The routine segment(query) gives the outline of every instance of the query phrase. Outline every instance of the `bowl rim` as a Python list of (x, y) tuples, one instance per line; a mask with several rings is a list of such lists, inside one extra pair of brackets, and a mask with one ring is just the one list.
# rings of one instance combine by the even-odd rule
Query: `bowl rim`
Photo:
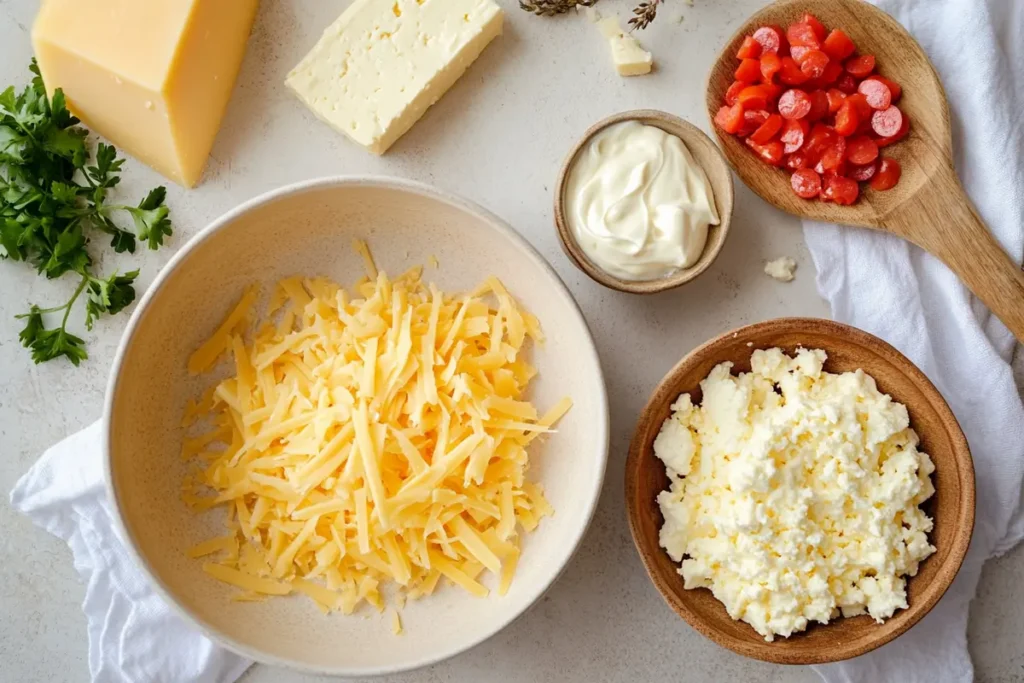
[[(552, 266), (529, 241), (498, 216), (475, 202), (421, 182), (380, 175), (335, 175), (299, 181), (257, 195), (222, 214), (188, 240), (159, 271), (134, 310), (118, 345), (107, 381), (103, 405), (100, 446), (102, 450), (105, 494), (111, 505), (115, 529), (130, 557), (159, 597), (192, 628), (234, 653), (257, 662), (312, 674), (351, 677), (379, 676), (415, 670), (440, 662), (472, 649), (506, 628), (531, 609), (536, 603), (560, 578), (577, 552), (594, 518), (606, 477), (610, 436), (610, 419), (606, 382), (592, 332), (576, 300)], [(283, 198), (325, 188), (355, 186), (401, 190), (438, 200), (475, 216), (520, 248), (551, 281), (551, 295), (561, 296), (582, 328), (586, 345), (576, 352), (589, 355), (598, 373), (600, 412), (592, 417), (593, 428), (601, 433), (602, 446), (594, 485), (583, 513), (583, 522), (571, 537), (571, 548), (546, 585), (538, 585), (528, 593), (521, 608), (509, 617), (458, 645), (403, 664), (382, 666), (346, 667), (315, 666), (302, 661), (267, 654), (237, 641), (202, 622), (177, 600), (167, 586), (150, 569), (125, 521), (113, 481), (113, 460), (111, 454), (112, 409), (119, 384), (123, 361), (141, 320), (147, 313), (156, 294), (191, 254), (216, 233), (247, 213)]]
[[(627, 518), (633, 543), (648, 576), (666, 603), (696, 631), (721, 646), (746, 657), (772, 663), (795, 665), (823, 664), (847, 660), (871, 651), (897, 638), (919, 622), (941, 599), (959, 572), (971, 541), (975, 522), (976, 482), (973, 461), (968, 442), (953, 412), (937, 388), (914, 363), (889, 343), (861, 329), (828, 319), (804, 317), (782, 317), (742, 326), (720, 334), (690, 351), (667, 372), (652, 391), (640, 414), (629, 446), (624, 479)], [(957, 527), (967, 531), (953, 537), (946, 571), (937, 575), (931, 585), (939, 587), (914, 603), (914, 610), (906, 621), (866, 643), (836, 646), (809, 657), (801, 657), (771, 647), (771, 643), (761, 642), (755, 647), (750, 641), (732, 637), (710, 628), (687, 604), (674, 598), (668, 584), (658, 572), (653, 560), (654, 554), (665, 552), (661, 547), (649, 547), (639, 529), (639, 518), (645, 514), (632, 494), (638, 485), (641, 462), (645, 455), (642, 435), (647, 417), (661, 405), (659, 397), (675, 384), (678, 377), (694, 359), (725, 341), (769, 331), (800, 330), (812, 325), (828, 336), (843, 337), (895, 361), (941, 415), (944, 424), (951, 429), (952, 450), (957, 454), (956, 474), (963, 490)], [(755, 344), (750, 352), (761, 348)], [(839, 621), (830, 620), (829, 626)]]
[[(571, 148), (560, 167), (555, 188), (553, 215), (557, 234), (563, 250), (573, 264), (597, 283), (620, 292), (638, 294), (652, 294), (677, 288), (699, 276), (713, 264), (722, 250), (729, 233), (734, 206), (735, 190), (732, 169), (720, 147), (708, 134), (692, 123), (678, 116), (657, 109), (637, 109), (620, 112), (604, 118), (591, 125)], [(684, 145), (690, 145), (684, 136), (698, 140), (711, 150), (725, 181), (722, 186), (727, 192), (721, 193), (713, 188), (715, 205), (719, 212), (720, 225), (710, 227), (718, 229), (716, 241), (707, 243), (697, 264), (651, 280), (626, 280), (612, 275), (591, 261), (579, 245), (568, 224), (564, 198), (571, 170), (580, 152), (593, 137), (609, 126), (629, 121), (636, 121), (657, 127), (683, 140)]]

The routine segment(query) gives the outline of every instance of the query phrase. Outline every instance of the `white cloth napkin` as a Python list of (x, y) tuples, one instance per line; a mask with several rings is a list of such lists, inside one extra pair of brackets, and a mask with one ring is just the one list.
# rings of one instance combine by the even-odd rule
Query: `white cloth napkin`
[[(984, 560), (1007, 551), (1024, 537), (1021, 492), (1024, 475), (1024, 412), (1009, 363), (1015, 344), (1012, 336), (940, 261), (897, 238), (877, 232), (806, 223), (805, 237), (816, 266), (818, 290), (830, 302), (834, 318), (871, 332), (897, 347), (925, 372), (947, 400), (965, 432), (973, 454), (977, 484), (976, 524), (972, 544), (957, 579), (933, 611), (903, 636), (876, 651), (845, 663), (816, 667), (827, 683), (969, 681), (974, 677), (966, 640), (968, 605), (975, 594)], [(1024, 3), (1019, 0), (876, 0), (876, 4), (896, 18), (915, 36), (935, 64), (946, 89), (953, 117), (956, 169), (976, 208), (1004, 248), (1020, 263), (1024, 252), (1024, 36)], [(955, 225), (934, 225), (935, 230), (955, 229)]]
[(223, 649), (186, 625), (158, 596), (130, 558), (115, 530), (104, 484), (99, 421), (50, 448), (19, 481), (10, 495), (12, 506), (30, 517), (37, 525), (66, 542), (72, 551), (75, 567), (87, 588), (82, 608), (87, 620), (89, 669), (93, 683), (230, 683), (239, 677), (252, 663)]

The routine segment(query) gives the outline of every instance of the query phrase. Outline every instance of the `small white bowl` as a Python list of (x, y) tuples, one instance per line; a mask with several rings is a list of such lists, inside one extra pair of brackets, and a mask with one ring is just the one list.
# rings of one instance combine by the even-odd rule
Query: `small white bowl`
[[(238, 654), (269, 664), (340, 676), (376, 675), (407, 670), (441, 661), (482, 642), (518, 617), (551, 586), (571, 558), (589, 525), (600, 494), (607, 458), (609, 420), (604, 380), (594, 344), (579, 309), (558, 276), (528, 243), (497, 217), (476, 205), (413, 182), (376, 178), (330, 178), (290, 186), (251, 200), (214, 222), (186, 244), (159, 275), (133, 315), (115, 359), (106, 397), (104, 443), (109, 493), (122, 534), (132, 555), (163, 597), (193, 625)], [(415, 264), (425, 264), (425, 277), (450, 292), (470, 289), (492, 273), (540, 320), (550, 341), (531, 355), (539, 374), (531, 388), (533, 401), (546, 407), (568, 394), (575, 404), (554, 433), (531, 448), (530, 476), (541, 483), (556, 513), (524, 538), (522, 556), (509, 594), (480, 599), (448, 586), (402, 610), (404, 635), (393, 636), (389, 620), (369, 609), (370, 617), (321, 614), (309, 600), (297, 596), (257, 603), (231, 602), (232, 589), (204, 574), (200, 562), (185, 557), (187, 547), (223, 532), (223, 510), (196, 517), (179, 498), (185, 466), (179, 457), (184, 404), (211, 380), (187, 376), (186, 358), (209, 336), (249, 283), (262, 282), (264, 289), (288, 275), (327, 276), (342, 284), (351, 284), (365, 272), (351, 245), (356, 237), (366, 239), (380, 268), (396, 275)], [(432, 254), (441, 264), (436, 270), (426, 265)]]

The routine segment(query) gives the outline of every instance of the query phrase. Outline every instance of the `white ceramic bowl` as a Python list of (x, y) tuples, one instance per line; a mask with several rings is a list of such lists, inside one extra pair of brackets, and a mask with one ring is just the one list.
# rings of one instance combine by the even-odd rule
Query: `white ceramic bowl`
[[(557, 579), (581, 541), (597, 504), (607, 461), (608, 405), (599, 360), (588, 328), (572, 297), (550, 266), (503, 221), (476, 205), (419, 184), (389, 179), (335, 178), (302, 183), (253, 199), (214, 222), (180, 250), (141, 300), (118, 350), (107, 391), (104, 436), (109, 494), (130, 551), (164, 599), (202, 631), (242, 655), (270, 664), (335, 675), (373, 675), (406, 670), (440, 661), (482, 642), (522, 614)], [(539, 375), (532, 386), (532, 400), (544, 407), (569, 394), (576, 404), (553, 435), (532, 447), (530, 476), (541, 483), (557, 513), (525, 538), (516, 576), (508, 595), (478, 599), (450, 586), (409, 604), (402, 613), (405, 634), (393, 636), (389, 621), (371, 609), (352, 616), (322, 615), (308, 599), (296, 596), (250, 604), (230, 601), (233, 590), (202, 573), (200, 561), (186, 559), (185, 550), (200, 540), (224, 533), (222, 510), (197, 517), (178, 498), (185, 467), (179, 456), (184, 403), (211, 380), (187, 376), (185, 359), (212, 332), (249, 283), (256, 281), (268, 286), (288, 275), (327, 276), (348, 285), (364, 273), (361, 260), (350, 245), (356, 236), (367, 240), (379, 266), (393, 275), (436, 255), (440, 269), (425, 268), (425, 276), (447, 291), (468, 290), (489, 274), (497, 275), (526, 308), (539, 317), (550, 341), (532, 353)]]

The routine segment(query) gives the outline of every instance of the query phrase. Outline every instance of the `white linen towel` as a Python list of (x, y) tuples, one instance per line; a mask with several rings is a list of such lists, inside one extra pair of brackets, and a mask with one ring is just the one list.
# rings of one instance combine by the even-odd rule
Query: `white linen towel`
[[(850, 661), (816, 668), (827, 683), (920, 683), (972, 681), (973, 672), (966, 641), (968, 606), (974, 596), (984, 561), (1011, 548), (1024, 537), (1024, 519), (1020, 507), (1024, 460), (1024, 412), (1009, 363), (1015, 345), (1012, 335), (937, 259), (893, 236), (872, 231), (808, 223), (803, 231), (816, 266), (818, 289), (831, 305), (834, 318), (870, 332), (888, 341), (915, 362), (940, 390), (960, 422), (972, 449), (977, 483), (976, 525), (972, 544), (957, 579), (932, 612), (910, 631), (881, 649)], [(954, 147), (958, 174), (986, 224), (1019, 264), (1024, 254), (1024, 38), (1024, 3), (1019, 0), (876, 0), (876, 4), (896, 18), (915, 36), (933, 61), (947, 91), (954, 124)], [(935, 230), (956, 229), (951, 225), (934, 225)]]
[(72, 551), (75, 567), (87, 588), (82, 608), (87, 622), (89, 665), (92, 683), (233, 683), (252, 663), (231, 653), (190, 628), (158, 597), (141, 571), (135, 565), (117, 535), (105, 491), (99, 421), (50, 448), (18, 482), (11, 494), (11, 506), (29, 516), (37, 525), (66, 542)]
[[(966, 290), (946, 268), (921, 251), (885, 234), (813, 224), (805, 232), (817, 268), (819, 290), (831, 303), (834, 317), (883, 337), (916, 362), (949, 401), (971, 443), (977, 473), (978, 505), (974, 543), (955, 584), (927, 618), (892, 644), (850, 662), (817, 668), (828, 683), (898, 681), (905, 683), (971, 680), (972, 670), (966, 647), (967, 605), (974, 594), (984, 560), (1013, 546), (1024, 534), (1019, 506), (1024, 464), (1024, 414), (1008, 364), (1014, 338)], [(191, 630), (156, 596), (117, 539), (104, 491), (97, 424), (52, 447), (17, 484), (11, 495), (12, 505), (71, 546), (76, 568), (88, 587), (83, 607), (88, 625), (90, 672), (95, 683), (231, 683), (251, 664), (225, 651)], [(1024, 247), (1024, 125), (1019, 114), (1024, 106), (1024, 3), (1017, 0), (882, 0), (879, 4), (909, 28), (933, 59), (947, 89), (956, 125), (957, 168), (979, 211), (999, 240), (1020, 261)]]

